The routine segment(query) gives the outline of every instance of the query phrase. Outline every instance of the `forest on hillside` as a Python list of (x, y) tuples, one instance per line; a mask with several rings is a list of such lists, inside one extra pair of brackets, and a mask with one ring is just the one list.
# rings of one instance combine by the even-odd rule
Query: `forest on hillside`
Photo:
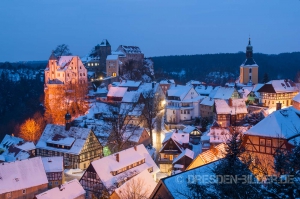
[[(239, 66), (245, 61), (246, 57), (245, 53), (240, 52), (238, 53), (226, 53), (214, 54), (192, 55), (166, 56), (156, 57), (151, 57), (154, 63), (155, 75), (157, 79), (169, 78), (173, 78), (179, 82), (184, 83), (192, 79), (214, 84), (223, 84), (230, 80), (234, 80), (238, 78), (239, 74)], [(273, 55), (258, 53), (254, 53), (253, 58), (259, 66), (259, 81), (262, 82), (265, 74), (267, 74), (269, 79), (290, 79), (295, 81), (297, 74), (300, 70), (300, 52), (294, 52), (292, 53), (284, 53)]]

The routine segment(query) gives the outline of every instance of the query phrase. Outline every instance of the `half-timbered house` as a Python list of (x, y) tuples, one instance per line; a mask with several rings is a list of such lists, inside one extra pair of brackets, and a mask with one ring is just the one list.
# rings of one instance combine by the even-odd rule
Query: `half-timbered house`
[(92, 162), (91, 163), (80, 180), (81, 184), (87, 193), (86, 194), (86, 198), (96, 198), (107, 197), (111, 195), (115, 189), (121, 186), (126, 181), (135, 176), (144, 170), (148, 170), (151, 175), (155, 180), (156, 173), (159, 172), (159, 169), (150, 155), (146, 149), (143, 144), (127, 149)]
[(62, 156), (58, 156), (56, 157), (42, 157), (42, 161), (44, 166), (48, 181), (48, 186), (50, 189), (61, 185), (64, 181), (64, 171), (63, 162), (63, 158)]
[(159, 156), (158, 161), (160, 168), (161, 172), (171, 172), (172, 168), (172, 163), (174, 159), (182, 153), (185, 149), (189, 147), (189, 134), (187, 133), (183, 133), (181, 130), (180, 133), (178, 129), (173, 132), (167, 133), (165, 134), (165, 138), (162, 143), (162, 147), (159, 152)]
[(295, 142), (299, 142), (300, 134), (300, 105), (299, 107), (300, 99), (300, 94), (296, 95), (292, 100), (293, 106), (280, 110), (276, 111), (269, 115), (264, 119), (244, 133), (245, 138), (243, 143), (248, 151), (259, 153), (273, 155), (278, 148), (288, 149), (287, 150), (292, 149)]
[(48, 182), (41, 158), (42, 157), (33, 157), (35, 158), (24, 159), (26, 160), (12, 162), (8, 163), (0, 163), (0, 199), (7, 199), (34, 198), (35, 195), (40, 193), (46, 191), (48, 187)]
[(76, 169), (74, 168), (86, 169), (90, 162), (97, 159), (101, 158), (103, 155), (103, 148), (92, 130), (87, 128), (73, 127), (64, 126), (58, 125), (48, 124), (45, 129), (37, 144), (37, 155), (42, 157), (63, 156), (64, 158), (64, 164), (65, 168), (69, 168)]

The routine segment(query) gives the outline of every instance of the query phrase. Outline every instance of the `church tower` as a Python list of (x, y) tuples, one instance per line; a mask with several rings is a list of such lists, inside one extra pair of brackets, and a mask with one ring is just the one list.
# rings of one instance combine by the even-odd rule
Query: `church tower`
[(248, 44), (246, 48), (246, 59), (242, 64), (240, 67), (240, 83), (245, 84), (257, 84), (258, 82), (258, 66), (254, 60), (253, 57), (253, 46), (252, 48), (250, 37), (249, 40)]

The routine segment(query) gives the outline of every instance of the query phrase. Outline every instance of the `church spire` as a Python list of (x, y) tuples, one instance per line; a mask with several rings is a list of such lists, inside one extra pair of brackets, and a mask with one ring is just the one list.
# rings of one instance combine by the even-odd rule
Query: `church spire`
[(251, 45), (251, 40), (249, 36), (249, 40), (248, 45), (246, 48), (246, 58), (248, 59), (253, 57), (253, 47)]

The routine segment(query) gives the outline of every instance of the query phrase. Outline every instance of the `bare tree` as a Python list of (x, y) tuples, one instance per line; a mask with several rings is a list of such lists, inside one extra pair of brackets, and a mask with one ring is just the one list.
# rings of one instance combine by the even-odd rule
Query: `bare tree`
[(72, 54), (69, 49), (68, 45), (64, 44), (61, 44), (60, 46), (59, 44), (53, 52), (56, 57), (65, 56), (72, 55)]
[(131, 116), (133, 111), (139, 111), (141, 105), (137, 103), (125, 104), (127, 103), (114, 103), (107, 105), (108, 109), (108, 113), (104, 116), (105, 124), (106, 125), (102, 125), (102, 131), (108, 133), (108, 145), (110, 149), (113, 153), (123, 150), (127, 146), (131, 144), (129, 144), (131, 137), (138, 136), (136, 131), (140, 128), (139, 126), (143, 121), (139, 118), (135, 118)]
[(143, 119), (145, 123), (146, 128), (150, 129), (149, 130), (151, 141), (151, 145), (153, 145), (153, 130), (155, 125), (157, 121), (156, 117), (162, 108), (163, 110), (162, 103), (163, 98), (159, 94), (155, 92), (154, 88), (151, 89), (151, 90), (144, 91), (143, 94), (144, 98), (143, 102), (144, 106), (144, 109), (142, 113)]
[(143, 178), (141, 178), (135, 177), (126, 182), (121, 189), (118, 194), (120, 198), (125, 199), (148, 199), (151, 193), (151, 191), (147, 188), (147, 184)]

